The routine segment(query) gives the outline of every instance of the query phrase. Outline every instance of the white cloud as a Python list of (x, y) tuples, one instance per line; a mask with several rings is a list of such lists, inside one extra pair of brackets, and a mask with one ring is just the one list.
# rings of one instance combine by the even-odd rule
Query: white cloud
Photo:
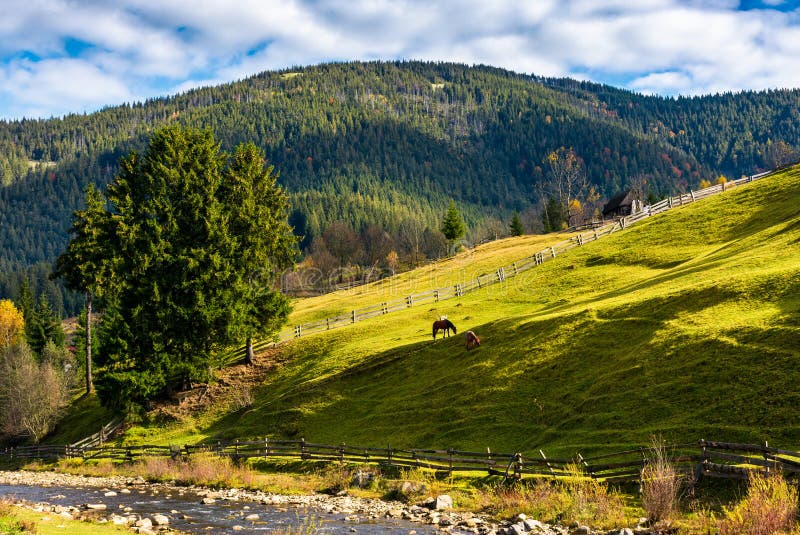
[[(597, 81), (629, 79), (631, 89), (669, 94), (799, 85), (800, 9), (788, 13), (770, 9), (738, 11), (738, 0), (537, 0), (532, 2), (467, 0), (240, 0), (234, 3), (226, 0), (119, 0), (113, 3), (97, 0), (6, 0), (0, 23), (0, 69), (8, 85), (0, 89), (0, 102), (11, 102), (15, 116), (60, 113), (71, 103), (90, 109), (136, 95), (150, 97), (203, 84), (239, 79), (266, 69), (357, 59), (427, 59), (489, 64), (542, 75), (588, 77)], [(109, 88), (80, 95), (73, 88), (16, 86), (29, 79), (41, 78), (60, 66)], [(71, 59), (66, 51), (67, 39), (79, 50)], [(775, 5), (785, 8), (788, 3), (770, 0)], [(0, 108), (0, 117), (13, 112)]]
[(132, 101), (134, 97), (122, 81), (103, 72), (94, 66), (84, 61), (72, 59), (43, 60), (35, 63), (25, 61), (13, 63), (0, 71), (0, 96), (14, 103), (12, 109), (17, 111), (11, 116), (25, 116), (48, 117), (94, 110), (98, 107)]

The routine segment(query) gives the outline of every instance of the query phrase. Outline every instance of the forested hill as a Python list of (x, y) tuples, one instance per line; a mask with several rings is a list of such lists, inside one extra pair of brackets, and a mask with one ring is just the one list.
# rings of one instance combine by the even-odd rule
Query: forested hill
[(0, 276), (43, 261), (51, 262), (65, 245), (71, 212), (80, 205), (87, 183), (105, 184), (115, 176), (120, 155), (143, 147), (152, 129), (171, 122), (211, 129), (227, 151), (242, 141), (254, 141), (263, 148), (292, 198), (292, 222), (308, 244), (334, 221), (342, 221), (356, 231), (372, 228), (398, 238), (436, 228), (449, 199), (455, 199), (476, 240), (506, 224), (513, 209), (526, 214), (525, 224), (530, 230), (538, 224), (534, 208), (548, 192), (547, 154), (561, 147), (572, 147), (585, 163), (587, 174), (602, 202), (634, 179), (645, 180), (653, 196), (697, 187), (701, 179), (713, 180), (720, 174), (736, 177), (771, 166), (776, 156), (796, 148), (800, 137), (800, 93), (796, 90), (746, 93), (675, 99), (644, 96), (602, 85), (533, 77), (489, 67), (415, 61), (330, 64), (261, 74), (239, 82), (61, 119), (0, 122)]

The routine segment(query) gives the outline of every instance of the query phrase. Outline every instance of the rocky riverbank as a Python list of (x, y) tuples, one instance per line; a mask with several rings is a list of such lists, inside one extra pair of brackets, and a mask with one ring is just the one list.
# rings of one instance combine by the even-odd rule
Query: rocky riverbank
[[(646, 528), (594, 531), (585, 526), (552, 526), (520, 515), (512, 522), (496, 522), (482, 515), (452, 510), (452, 499), (444, 495), (416, 504), (360, 498), (346, 495), (333, 496), (320, 495), (289, 496), (237, 489), (216, 490), (198, 487), (181, 487), (157, 483), (147, 483), (142, 477), (92, 477), (50, 472), (15, 471), (11, 472), (0, 472), (0, 485), (26, 485), (57, 489), (61, 487), (77, 487), (97, 490), (91, 496), (104, 496), (110, 499), (121, 494), (137, 493), (168, 498), (173, 496), (194, 497), (202, 504), (209, 505), (219, 502), (243, 502), (242, 525), (236, 525), (231, 529), (244, 531), (249, 524), (259, 521), (259, 505), (282, 510), (311, 510), (321, 517), (330, 515), (345, 523), (356, 523), (377, 519), (399, 519), (435, 528), (438, 532), (483, 535), (640, 535), (652, 533)], [(187, 517), (181, 511), (173, 510), (168, 514), (135, 512), (129, 507), (110, 508), (102, 499), (93, 498), (92, 502), (61, 505), (46, 503), (26, 503), (25, 507), (67, 518), (105, 522), (130, 527), (134, 532), (147, 535), (172, 531), (171, 525), (174, 520)], [(416, 535), (416, 530), (410, 528), (409, 535)]]

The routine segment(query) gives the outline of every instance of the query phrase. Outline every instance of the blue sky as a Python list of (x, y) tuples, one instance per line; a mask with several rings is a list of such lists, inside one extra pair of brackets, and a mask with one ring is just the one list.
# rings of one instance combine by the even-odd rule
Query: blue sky
[(0, 18), (0, 118), (14, 119), (58, 116), (185, 91), (190, 88), (245, 78), (262, 71), (332, 61), (391, 59), (441, 60), (491, 65), (544, 76), (567, 76), (607, 83), (645, 93), (668, 95), (692, 95), (751, 89), (800, 87), (800, 0), (355, 0), (3, 0), (3, 14)]

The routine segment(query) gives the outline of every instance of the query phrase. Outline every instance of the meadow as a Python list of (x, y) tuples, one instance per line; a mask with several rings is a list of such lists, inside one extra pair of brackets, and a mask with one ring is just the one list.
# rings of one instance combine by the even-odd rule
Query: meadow
[[(528, 452), (542, 449), (552, 456), (599, 453), (648, 444), (654, 434), (674, 443), (709, 439), (761, 443), (790, 448), (800, 445), (800, 426), (797, 422), (800, 328), (800, 168), (793, 169), (668, 212), (570, 252), (515, 277), (455, 299), (412, 308), (283, 344), (269, 355), (275, 365), (252, 385), (252, 400), (243, 407), (223, 403), (178, 421), (134, 426), (125, 442), (186, 443), (217, 439), (271, 436), (367, 446), (426, 447)], [(331, 316), (408, 293), (444, 286), (532, 254), (564, 237), (554, 235), (513, 238), (481, 246), (448, 260), (371, 285), (296, 302), (290, 324)], [(471, 329), (481, 337), (482, 347), (467, 352), (461, 335), (432, 341), (431, 322), (444, 314), (463, 331)]]

